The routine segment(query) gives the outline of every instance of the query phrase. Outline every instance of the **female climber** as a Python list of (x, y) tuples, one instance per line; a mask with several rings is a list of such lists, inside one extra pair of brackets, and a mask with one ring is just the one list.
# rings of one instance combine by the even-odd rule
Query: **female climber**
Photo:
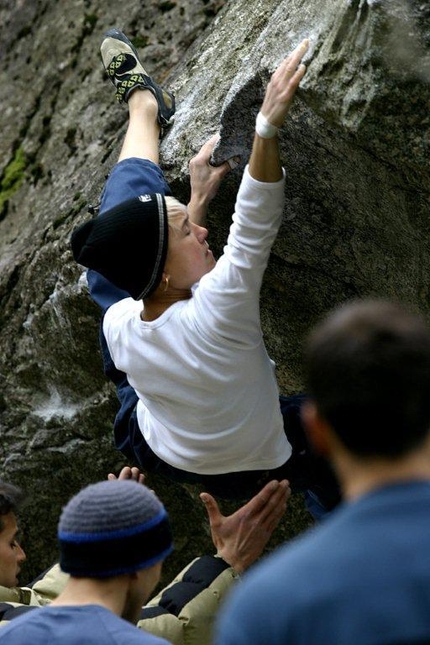
[(327, 507), (315, 478), (299, 418), (300, 398), (282, 399), (281, 408), (273, 361), (269, 358), (263, 341), (259, 312), (260, 287), (271, 249), (281, 222), (284, 203), (284, 177), (277, 138), (306, 67), (300, 62), (309, 45), (305, 39), (277, 68), (268, 84), (259, 115), (251, 155), (241, 181), (228, 240), (221, 257), (216, 262), (207, 242), (208, 232), (204, 225), (208, 206), (229, 168), (228, 161), (216, 168), (209, 162), (217, 137), (210, 139), (190, 163), (191, 200), (187, 206), (173, 198), (159, 165), (160, 132), (170, 125), (175, 111), (175, 97), (148, 77), (131, 42), (116, 28), (106, 33), (101, 48), (103, 64), (116, 88), (117, 99), (128, 104), (129, 122), (120, 156), (109, 177), (102, 196), (99, 216), (78, 227), (71, 236), (75, 260), (88, 268), (88, 282), (91, 295), (104, 311), (101, 333), (105, 372), (115, 383), (121, 406), (115, 422), (115, 445), (143, 469), (157, 472), (178, 481), (203, 484), (208, 491), (223, 497), (240, 499), (253, 495), (268, 479), (288, 477), (293, 489), (309, 489)]

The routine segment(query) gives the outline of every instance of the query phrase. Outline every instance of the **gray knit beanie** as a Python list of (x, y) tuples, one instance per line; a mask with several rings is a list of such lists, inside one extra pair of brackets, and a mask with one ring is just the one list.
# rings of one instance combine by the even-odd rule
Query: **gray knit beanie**
[(171, 533), (166, 510), (153, 492), (143, 485), (131, 480), (108, 480), (86, 487), (70, 500), (63, 510), (58, 524), (58, 537), (60, 544), (60, 565), (63, 571), (77, 577), (105, 578), (132, 572), (145, 568), (165, 559), (173, 549)]

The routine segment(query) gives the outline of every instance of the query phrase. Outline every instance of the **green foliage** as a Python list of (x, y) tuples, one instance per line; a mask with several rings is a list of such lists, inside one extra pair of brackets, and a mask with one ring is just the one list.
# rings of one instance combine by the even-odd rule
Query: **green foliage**
[(148, 44), (148, 39), (146, 36), (142, 35), (137, 35), (131, 39), (132, 43), (137, 50), (145, 48)]
[(160, 9), (163, 13), (171, 10), (176, 7), (176, 2), (174, 1), (165, 0), (159, 3), (159, 7)]
[(27, 164), (26, 155), (21, 145), (15, 152), (14, 156), (5, 168), (2, 176), (0, 179), (0, 219), (3, 219), (6, 214), (7, 208), (7, 202), (18, 189), (23, 180)]
[(84, 25), (89, 31), (89, 33), (91, 33), (95, 26), (98, 20), (98, 18), (97, 14), (85, 14), (84, 19)]

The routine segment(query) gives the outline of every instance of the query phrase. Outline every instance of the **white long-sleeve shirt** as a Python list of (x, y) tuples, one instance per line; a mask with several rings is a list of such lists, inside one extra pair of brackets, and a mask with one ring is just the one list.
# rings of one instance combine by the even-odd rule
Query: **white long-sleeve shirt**
[(274, 183), (263, 183), (252, 178), (246, 168), (238, 194), (230, 233), (223, 254), (213, 269), (201, 278), (190, 299), (175, 303), (153, 322), (141, 321), (142, 303), (129, 298), (120, 301), (109, 308), (105, 315), (103, 327), (110, 353), (117, 368), (126, 373), (139, 398), (137, 409), (139, 427), (151, 449), (164, 461), (180, 469), (199, 474), (218, 474), (237, 471), (278, 468), (291, 456), (291, 447), (284, 434), (273, 361), (269, 358), (264, 344), (260, 325), (259, 302), (261, 284), (272, 246), (281, 222), (284, 200), (284, 179)]

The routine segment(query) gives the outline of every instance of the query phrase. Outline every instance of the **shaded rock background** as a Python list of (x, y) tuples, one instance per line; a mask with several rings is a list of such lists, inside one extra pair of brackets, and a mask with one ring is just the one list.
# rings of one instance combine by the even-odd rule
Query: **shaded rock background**
[[(117, 407), (114, 393), (103, 377), (97, 343), (98, 311), (88, 298), (82, 272), (72, 261), (68, 241), (72, 226), (88, 217), (87, 204), (96, 202), (104, 180), (116, 158), (128, 112), (114, 103), (112, 87), (105, 77), (98, 52), (103, 32), (114, 24), (126, 32), (141, 51), (148, 72), (177, 92), (178, 108), (176, 123), (162, 144), (162, 160), (174, 192), (185, 201), (189, 194), (187, 162), (213, 132), (221, 128), (221, 142), (215, 154), (216, 163), (236, 153), (244, 164), (249, 153), (255, 118), (270, 71), (305, 36), (311, 37), (310, 66), (281, 139), (283, 162), (288, 172), (285, 218), (271, 257), (262, 293), (262, 320), (269, 352), (277, 362), (281, 391), (291, 393), (302, 389), (301, 354), (303, 339), (312, 324), (330, 307), (348, 298), (370, 294), (399, 299), (429, 315), (429, 201), (430, 8), (419, 0), (349, 0), (229, 0), (130, 1), (121, 4), (97, 0), (3, 0), (0, 5), (1, 110), (0, 171), (0, 434), (0, 476), (24, 487), (29, 494), (23, 525), (28, 561), (23, 577), (32, 578), (56, 558), (55, 528), (61, 505), (84, 484), (104, 478), (109, 470), (117, 471), (124, 462), (111, 445), (111, 423)], [(166, 568), (166, 578), (200, 551), (211, 551), (207, 528), (196, 490), (149, 477), (172, 514), (177, 548)], [(210, 212), (211, 247), (220, 252), (225, 240), (242, 168), (230, 173)], [(310, 521), (298, 498), (270, 547), (304, 528)]]

